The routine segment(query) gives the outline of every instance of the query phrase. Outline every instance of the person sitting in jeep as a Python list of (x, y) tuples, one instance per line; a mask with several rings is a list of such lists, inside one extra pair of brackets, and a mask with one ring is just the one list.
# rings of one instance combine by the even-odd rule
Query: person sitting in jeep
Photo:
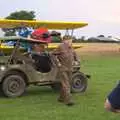
[(45, 73), (50, 71), (51, 69), (51, 67), (52, 63), (48, 53), (47, 52), (46, 50), (45, 52), (45, 45), (43, 44), (34, 44), (33, 47), (33, 51), (31, 52), (31, 56), (34, 61), (35, 69), (40, 72)]
[(32, 52), (40, 55), (41, 53), (41, 55), (46, 53), (45, 49), (45, 45), (43, 44), (34, 44), (32, 47), (33, 51)]

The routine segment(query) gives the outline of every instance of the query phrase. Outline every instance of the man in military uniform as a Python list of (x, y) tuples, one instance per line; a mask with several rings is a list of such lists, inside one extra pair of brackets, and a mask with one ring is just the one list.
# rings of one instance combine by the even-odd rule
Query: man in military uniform
[(59, 45), (55, 52), (57, 56), (58, 62), (59, 71), (61, 75), (61, 82), (60, 80), (61, 84), (60, 97), (58, 99), (59, 102), (63, 102), (67, 105), (69, 105), (69, 106), (74, 104), (73, 100), (72, 102), (71, 93), (71, 88), (70, 83), (71, 85), (72, 71), (72, 64), (74, 60), (78, 61), (78, 59), (76, 53), (75, 53), (73, 48), (72, 47), (72, 38), (68, 36), (64, 36), (66, 37), (63, 37), (62, 43)]

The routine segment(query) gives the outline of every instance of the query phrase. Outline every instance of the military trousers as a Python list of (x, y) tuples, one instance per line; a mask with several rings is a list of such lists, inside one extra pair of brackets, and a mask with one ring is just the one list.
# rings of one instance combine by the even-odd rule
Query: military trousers
[(61, 71), (61, 82), (60, 80), (61, 84), (60, 96), (60, 100), (61, 98), (65, 103), (66, 101), (66, 103), (71, 101), (71, 83), (72, 75), (72, 71)]

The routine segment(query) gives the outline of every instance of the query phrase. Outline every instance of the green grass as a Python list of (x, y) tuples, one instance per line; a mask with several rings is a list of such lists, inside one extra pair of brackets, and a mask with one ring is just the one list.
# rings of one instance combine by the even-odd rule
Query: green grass
[(119, 81), (120, 77), (120, 56), (114, 56), (116, 55), (108, 56), (99, 56), (99, 54), (96, 58), (96, 56), (82, 56), (81, 59), (81, 71), (88, 73), (92, 76), (89, 82), (88, 88), (86, 92), (81, 94), (73, 94), (73, 98), (74, 98), (76, 104), (72, 107), (68, 107), (63, 104), (57, 102), (58, 93), (56, 93), (49, 87), (31, 87), (27, 89), (27, 93), (23, 96), (19, 98), (13, 99), (9, 99), (5, 98), (2, 96), (0, 96), (0, 120), (118, 120), (120, 119), (119, 114), (115, 114), (108, 112), (107, 113), (104, 109), (104, 104), (105, 98), (112, 88), (116, 85), (118, 79)]

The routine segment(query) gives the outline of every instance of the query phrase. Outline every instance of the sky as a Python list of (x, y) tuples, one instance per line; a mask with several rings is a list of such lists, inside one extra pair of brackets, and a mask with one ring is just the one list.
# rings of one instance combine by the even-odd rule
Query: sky
[(120, 0), (0, 0), (0, 18), (3, 18), (7, 16), (12, 12), (23, 10), (26, 10), (31, 11), (31, 10), (35, 11), (36, 15), (36, 19), (42, 20), (67, 21), (79, 21), (88, 22), (88, 26), (85, 27), (77, 30), (76, 31), (74, 34), (77, 36), (89, 36), (89, 37), (93, 36), (97, 36), (101, 34), (103, 34), (106, 36), (111, 36), (109, 35), (116, 36), (120, 36)]

